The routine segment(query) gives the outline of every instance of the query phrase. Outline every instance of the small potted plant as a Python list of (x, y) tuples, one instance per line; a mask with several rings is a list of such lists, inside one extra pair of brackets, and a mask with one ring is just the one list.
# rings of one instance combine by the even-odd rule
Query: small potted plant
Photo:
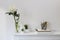
[(28, 25), (26, 23), (24, 26), (26, 30), (28, 29)]
[(29, 32), (28, 27), (28, 25), (26, 24), (24, 25), (25, 31), (25, 32)]
[(43, 30), (47, 30), (47, 23), (49, 22), (46, 21), (42, 23), (41, 24), (41, 29)]

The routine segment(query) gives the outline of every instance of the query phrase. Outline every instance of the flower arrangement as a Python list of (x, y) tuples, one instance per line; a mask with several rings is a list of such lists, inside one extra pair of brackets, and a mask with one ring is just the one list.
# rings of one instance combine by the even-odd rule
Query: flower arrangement
[(17, 24), (19, 24), (19, 20), (20, 14), (18, 14), (16, 9), (13, 9), (8, 12), (6, 12), (6, 14), (11, 15), (14, 17), (15, 26), (16, 28), (16, 32), (18, 32), (19, 25)]

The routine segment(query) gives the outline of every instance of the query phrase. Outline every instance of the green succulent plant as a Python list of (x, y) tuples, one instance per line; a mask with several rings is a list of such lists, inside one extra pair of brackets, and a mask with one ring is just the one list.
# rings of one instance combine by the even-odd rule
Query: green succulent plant
[(47, 28), (47, 23), (49, 22), (46, 21), (42, 23), (41, 24), (41, 28), (42, 30), (46, 30)]
[(28, 29), (28, 25), (26, 24), (24, 25), (25, 29)]

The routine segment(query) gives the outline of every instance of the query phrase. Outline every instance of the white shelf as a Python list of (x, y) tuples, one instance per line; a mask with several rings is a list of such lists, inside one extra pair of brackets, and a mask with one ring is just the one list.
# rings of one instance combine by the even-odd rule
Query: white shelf
[(26, 33), (23, 32), (19, 33), (15, 33), (15, 35), (37, 35), (39, 33), (35, 32), (30, 32)]
[(60, 32), (54, 32), (55, 35), (60, 35)]
[(29, 32), (23, 33), (25, 32), (17, 33), (13, 34), (16, 36), (21, 36), (19, 35), (23, 36), (28, 35), (26, 36), (31, 35), (38, 35), (42, 36), (47, 35), (45, 36), (52, 35), (60, 35), (60, 32), (53, 32), (49, 31), (45, 32), (44, 31), (41, 31), (37, 32)]

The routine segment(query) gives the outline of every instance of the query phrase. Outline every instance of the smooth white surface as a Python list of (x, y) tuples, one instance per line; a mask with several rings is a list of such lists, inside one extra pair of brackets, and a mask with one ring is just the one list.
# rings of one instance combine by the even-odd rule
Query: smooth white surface
[(7, 36), (6, 25), (6, 17), (5, 13), (6, 11), (4, 9), (0, 8), (0, 40), (7, 40)]
[(14, 36), (60, 36), (60, 32), (32, 32), (30, 33), (15, 33)]
[[(34, 28), (32, 29), (37, 28), (39, 27), (40, 29), (40, 24), (44, 19), (44, 21), (48, 21), (49, 23), (49, 27), (51, 27), (54, 32), (58, 32), (56, 31), (60, 32), (60, 17), (59, 19), (60, 15), (60, 0), (0, 0), (0, 7), (5, 8), (7, 10), (9, 7), (14, 6), (15, 7), (16, 5), (16, 7), (20, 13), (21, 15), (21, 20), (20, 20), (22, 24), (22, 25), (27, 24), (30, 26), (28, 27)], [(14, 33), (15, 27), (14, 28), (13, 17), (11, 16), (7, 16), (7, 23), (6, 21), (7, 25), (7, 28), (6, 26), (7, 30), (7, 40), (14, 40), (14, 35), (13, 37)], [(60, 40), (60, 37), (55, 36), (53, 37), (49, 36), (45, 37), (47, 36), (43, 37), (45, 36), (41, 37), (42, 36), (37, 37), (38, 35), (37, 36), (31, 39), (27, 39), (28, 40)], [(3, 22), (4, 19), (2, 19), (3, 18), (5, 17), (1, 17), (1, 20), (3, 20), (0, 22), (0, 24), (3, 26), (3, 27), (0, 26), (1, 27), (0, 31), (2, 30), (2, 32), (0, 32), (2, 34), (0, 34), (1, 35), (0, 38), (0, 40), (4, 40), (5, 36), (4, 38), (5, 32), (5, 30), (4, 31), (3, 28), (6, 29), (4, 27), (5, 24), (4, 23), (1, 23), (2, 22)], [(21, 37), (17, 37), (17, 39), (15, 37), (15, 40), (20, 40), (19, 38)], [(27, 40), (25, 39), (23, 39), (23, 36), (22, 38), (21, 36), (22, 40)], [(30, 37), (25, 37), (25, 38), (29, 38)], [(3, 36), (2, 37), (2, 35), (3, 35)], [(35, 38), (37, 39), (34, 39)]]
[(60, 32), (54, 32), (55, 35), (60, 35)]
[(16, 33), (13, 35), (19, 35), (17, 36), (24, 35), (37, 35), (39, 33), (35, 32), (31, 32), (27, 33), (21, 32), (23, 33)]

